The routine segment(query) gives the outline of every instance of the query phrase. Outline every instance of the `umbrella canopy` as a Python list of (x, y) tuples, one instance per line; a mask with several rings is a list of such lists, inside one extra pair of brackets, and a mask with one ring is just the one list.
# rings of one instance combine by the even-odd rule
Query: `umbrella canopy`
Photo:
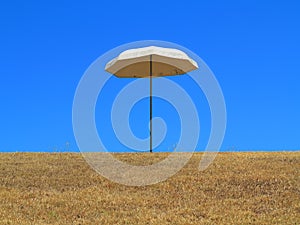
[(155, 46), (146, 47), (126, 50), (106, 64), (105, 70), (113, 74), (118, 77), (123, 78), (144, 78), (148, 77), (150, 81), (150, 148), (150, 152), (152, 152), (152, 77), (168, 76), (179, 75), (184, 74), (193, 70), (198, 69), (198, 64), (185, 53), (177, 49), (159, 47)]
[(179, 75), (189, 72), (198, 68), (197, 63), (186, 54), (184, 52), (177, 49), (159, 47), (153, 46), (148, 46), (150, 47), (139, 48), (127, 50), (123, 52), (118, 56), (106, 64), (105, 70), (121, 78), (130, 78), (134, 77), (138, 78), (149, 77), (150, 75), (150, 61), (152, 61), (152, 77), (166, 76)]

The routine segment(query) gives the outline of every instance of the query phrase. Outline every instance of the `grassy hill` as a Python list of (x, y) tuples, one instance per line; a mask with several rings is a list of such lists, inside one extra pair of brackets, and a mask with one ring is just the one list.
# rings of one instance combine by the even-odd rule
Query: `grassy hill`
[[(155, 185), (140, 187), (129, 187), (114, 183), (100, 176), (89, 167), (80, 154), (72, 153), (0, 153), (0, 224), (300, 224), (300, 152), (283, 153), (220, 153), (207, 170), (200, 173), (197, 169), (202, 153), (196, 153), (185, 167), (177, 174), (166, 181)], [(119, 159), (135, 164), (150, 164), (166, 157), (166, 153), (116, 154)]]

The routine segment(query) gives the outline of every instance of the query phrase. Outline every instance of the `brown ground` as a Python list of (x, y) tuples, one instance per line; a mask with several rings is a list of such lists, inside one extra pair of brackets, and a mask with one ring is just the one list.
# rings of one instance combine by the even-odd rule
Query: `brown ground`
[[(130, 187), (113, 183), (94, 172), (85, 162), (80, 154), (66, 153), (62, 154), (32, 153), (0, 153), (0, 224), (300, 224), (300, 152), (293, 153), (220, 153), (208, 169), (203, 172), (197, 170), (201, 154), (195, 154), (186, 167), (173, 177), (166, 181), (155, 185), (143, 187)], [(121, 159), (137, 164), (143, 162), (148, 163), (167, 156), (163, 153), (145, 154), (129, 154), (117, 155)]]

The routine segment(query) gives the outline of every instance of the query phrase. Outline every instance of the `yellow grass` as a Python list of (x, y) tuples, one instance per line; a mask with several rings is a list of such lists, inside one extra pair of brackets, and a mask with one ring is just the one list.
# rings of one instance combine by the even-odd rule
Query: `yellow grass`
[[(143, 187), (130, 187), (113, 183), (94, 172), (85, 162), (80, 154), (70, 153), (58, 154), (48, 153), (0, 153), (0, 224), (300, 224), (300, 152), (293, 153), (220, 153), (208, 169), (203, 172), (197, 170), (201, 154), (195, 154), (190, 161), (178, 174), (166, 181), (155, 185)], [(118, 154), (117, 157), (133, 164), (148, 164), (166, 157), (165, 153), (144, 154)]]

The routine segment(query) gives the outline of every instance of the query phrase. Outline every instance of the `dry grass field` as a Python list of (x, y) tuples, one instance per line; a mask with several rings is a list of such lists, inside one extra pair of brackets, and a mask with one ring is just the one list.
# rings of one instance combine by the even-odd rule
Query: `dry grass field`
[[(207, 170), (201, 172), (197, 170), (201, 154), (195, 154), (186, 166), (176, 175), (164, 182), (154, 185), (142, 187), (130, 187), (114, 183), (100, 176), (87, 165), (80, 154), (72, 153), (0, 153), (0, 224), (261, 224), (300, 224), (300, 152), (283, 153), (220, 153)], [(118, 158), (136, 164), (149, 164), (162, 158), (166, 157), (166, 153), (116, 154)]]

